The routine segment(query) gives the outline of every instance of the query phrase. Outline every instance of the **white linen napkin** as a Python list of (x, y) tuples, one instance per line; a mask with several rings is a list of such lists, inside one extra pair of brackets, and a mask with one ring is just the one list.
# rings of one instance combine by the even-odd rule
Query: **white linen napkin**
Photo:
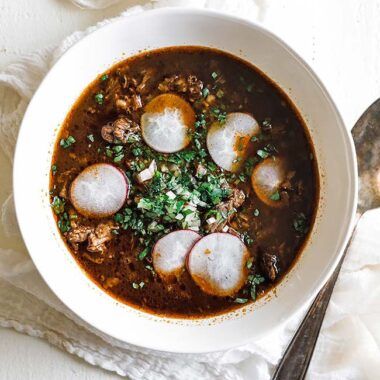
[[(13, 328), (21, 332), (46, 339), (58, 347), (83, 358), (90, 363), (118, 373), (131, 379), (224, 379), (228, 380), (253, 379), (268, 379), (304, 314), (302, 312), (285, 326), (262, 339), (229, 351), (203, 355), (172, 355), (137, 348), (116, 340), (96, 330), (77, 317), (56, 298), (41, 279), (23, 246), (14, 213), (12, 194), (1, 207), (1, 227), (7, 238), (0, 242), (0, 326)], [(380, 213), (372, 210), (362, 218), (332, 297), (308, 375), (309, 379), (368, 379), (377, 378), (380, 368), (380, 242), (376, 239), (380, 234)], [(45, 50), (23, 57), (0, 73), (0, 84), (10, 88), (9, 96), (0, 113), (0, 145), (11, 161), (19, 124), (28, 102), (43, 77), (59, 56), (74, 43), (91, 31), (110, 21), (105, 21), (83, 32), (77, 32), (65, 39), (59, 47)], [(150, 2), (146, 7), (133, 7), (119, 17), (124, 17), (133, 12), (140, 12), (147, 8), (179, 4), (215, 8), (257, 20), (265, 15), (265, 0), (247, 1), (167, 1)], [(104, 7), (118, 0), (71, 0), (79, 6), (94, 8)], [(10, 177), (1, 179), (1, 183), (11, 182)]]

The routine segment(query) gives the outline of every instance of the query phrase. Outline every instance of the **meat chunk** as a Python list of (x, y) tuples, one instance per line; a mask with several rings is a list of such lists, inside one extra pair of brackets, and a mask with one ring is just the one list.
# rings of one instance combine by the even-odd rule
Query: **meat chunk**
[(208, 224), (208, 232), (225, 232), (224, 230), (225, 226), (231, 222), (237, 212), (237, 208), (241, 207), (245, 200), (245, 195), (243, 191), (239, 189), (234, 188), (229, 198), (225, 201), (217, 205), (216, 210), (221, 214), (222, 218), (220, 219), (216, 219), (215, 222)]
[(143, 107), (141, 97), (139, 94), (129, 94), (127, 95), (119, 95), (115, 100), (115, 104), (116, 108), (120, 111), (125, 111), (129, 113), (136, 111), (141, 108)]
[(112, 231), (119, 229), (116, 225), (110, 222), (105, 223), (100, 223), (97, 227), (93, 227), (82, 225), (77, 225), (72, 228), (66, 235), (66, 239), (72, 246), (75, 250), (79, 250), (79, 244), (87, 241), (87, 251), (91, 253), (97, 253), (102, 255), (106, 252), (107, 248), (106, 243), (110, 241), (113, 236)]
[(137, 92), (141, 94), (145, 94), (149, 89), (149, 82), (154, 75), (155, 73), (156, 72), (152, 69), (148, 69), (143, 72), (143, 77), (141, 81), (136, 88)]
[(57, 178), (57, 182), (60, 187), (59, 197), (66, 198), (68, 197), (68, 190), (69, 184), (72, 180), (75, 175), (76, 170), (74, 169), (70, 169), (58, 174)]
[(273, 282), (274, 281), (275, 281), (279, 273), (279, 269), (278, 267), (279, 261), (277, 255), (266, 252), (264, 252), (261, 257), (261, 266), (267, 278)]
[(112, 231), (118, 229), (118, 227), (112, 223), (102, 223), (97, 226), (88, 236), (88, 242), (87, 249), (89, 252), (102, 254), (106, 252), (107, 249), (106, 244), (108, 242), (112, 239), (113, 236)]
[(115, 106), (118, 111), (120, 112), (132, 114), (143, 107), (141, 95), (149, 91), (149, 82), (153, 75), (153, 70), (144, 70), (141, 78), (132, 77), (127, 74), (119, 71), (116, 76), (109, 79), (105, 92), (105, 98), (110, 106)]
[(231, 195), (230, 200), (232, 202), (232, 206), (235, 208), (237, 208), (241, 207), (245, 200), (245, 195), (243, 191), (239, 189), (235, 188), (234, 188)]
[(182, 75), (173, 75), (173, 76), (165, 78), (164, 81), (159, 84), (158, 89), (162, 92), (174, 92), (182, 94), (187, 96), (190, 102), (194, 102), (202, 97), (203, 82), (194, 75), (190, 75), (186, 76)]
[(101, 135), (104, 140), (110, 143), (127, 143), (130, 138), (140, 131), (140, 126), (128, 118), (124, 117), (119, 117), (114, 122), (104, 125), (101, 130)]
[(79, 246), (79, 244), (85, 242), (87, 239), (89, 235), (93, 230), (93, 228), (91, 227), (79, 225), (73, 228), (67, 233), (66, 238), (68, 242), (72, 245), (75, 250), (78, 250)]

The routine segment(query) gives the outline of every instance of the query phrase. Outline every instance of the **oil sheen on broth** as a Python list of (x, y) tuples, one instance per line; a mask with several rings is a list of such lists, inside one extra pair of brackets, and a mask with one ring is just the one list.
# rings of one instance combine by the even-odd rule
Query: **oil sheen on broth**
[(312, 146), (305, 125), (290, 101), (276, 85), (255, 67), (229, 54), (213, 49), (198, 47), (173, 47), (142, 53), (117, 64), (88, 86), (70, 111), (59, 133), (52, 161), (50, 188), (52, 209), (63, 239), (74, 257), (91, 279), (111, 295), (132, 306), (151, 312), (168, 316), (203, 317), (225, 312), (254, 301), (280, 281), (298, 257), (313, 225), (318, 197), (318, 174)]

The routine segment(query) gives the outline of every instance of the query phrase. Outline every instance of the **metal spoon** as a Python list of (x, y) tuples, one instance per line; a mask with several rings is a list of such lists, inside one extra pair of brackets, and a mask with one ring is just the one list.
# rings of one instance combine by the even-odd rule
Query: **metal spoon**
[[(368, 210), (380, 207), (380, 98), (368, 108), (356, 123), (352, 131), (358, 161), (359, 181), (359, 198), (357, 211), (358, 215), (357, 221)], [(285, 352), (283, 357), (276, 370), (272, 380), (285, 380), (304, 379), (312, 357), (326, 310), (338, 276), (341, 267), (350, 243), (349, 241), (341, 260), (330, 279), (321, 290), (314, 301)]]

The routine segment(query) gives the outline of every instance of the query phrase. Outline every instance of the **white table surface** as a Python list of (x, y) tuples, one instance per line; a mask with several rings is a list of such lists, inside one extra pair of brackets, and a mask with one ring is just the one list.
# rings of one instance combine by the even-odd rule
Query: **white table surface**
[[(349, 128), (368, 105), (380, 95), (380, 0), (251, 0), (260, 6), (269, 7), (260, 15), (264, 25), (278, 34), (293, 47), (313, 66), (333, 95)], [(31, 52), (42, 47), (56, 44), (65, 36), (75, 30), (82, 29), (103, 19), (117, 15), (128, 6), (144, 2), (136, 0), (132, 1), (125, 0), (116, 5), (101, 11), (80, 10), (65, 0), (0, 0), (0, 70), (13, 61), (21, 54)], [(120, 377), (87, 364), (83, 361), (56, 348), (43, 341), (20, 334), (12, 330), (0, 329), (0, 379), (116, 379)], [(0, 178), (11, 170), (9, 163), (0, 151)], [(0, 204), (10, 192), (9, 187), (0, 185)], [(0, 113), (2, 99), (7, 95), (6, 90), (0, 87)], [(0, 240), (4, 238), (0, 231)]]

